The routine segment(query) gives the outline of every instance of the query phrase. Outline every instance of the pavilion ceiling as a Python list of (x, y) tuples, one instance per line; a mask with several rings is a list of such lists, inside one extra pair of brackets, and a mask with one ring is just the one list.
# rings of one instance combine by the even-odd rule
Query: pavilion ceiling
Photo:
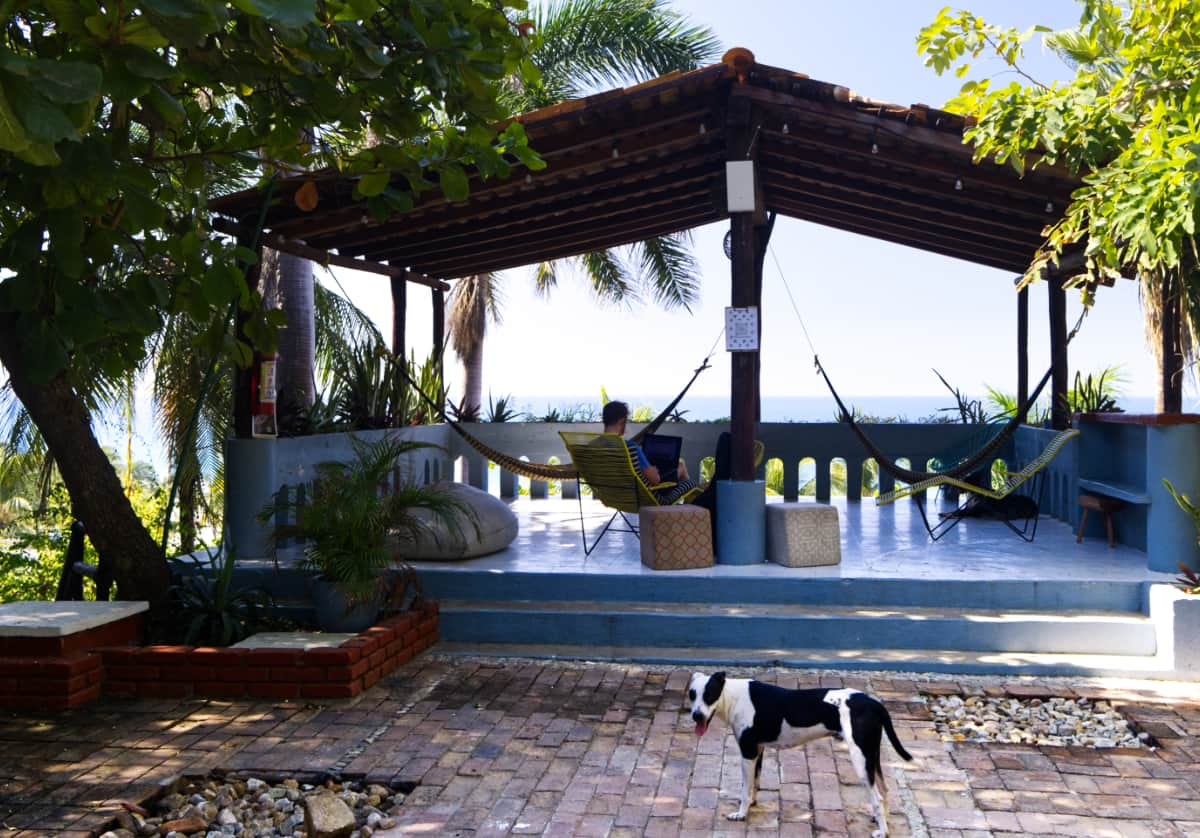
[[(302, 181), (281, 183), (264, 225), (271, 233), (340, 255), (386, 263), (433, 277), (451, 278), (506, 269), (629, 243), (725, 219), (725, 160), (755, 158), (763, 203), (769, 211), (1013, 272), (1023, 272), (1043, 241), (1042, 228), (1057, 218), (1079, 181), (1058, 170), (1039, 169), (1020, 176), (1008, 166), (975, 163), (961, 139), (962, 118), (922, 105), (900, 107), (855, 96), (847, 89), (782, 69), (732, 60), (722, 63), (517, 116), (548, 167), (532, 173), (517, 164), (509, 180), (472, 180), (469, 199), (451, 204), (435, 190), (421, 196), (412, 211), (382, 222), (369, 219), (362, 203), (352, 198), (353, 181), (344, 177), (316, 177), (320, 200), (312, 211), (301, 211), (291, 197)], [(214, 200), (212, 209), (245, 225), (256, 221), (262, 196), (250, 189)]]

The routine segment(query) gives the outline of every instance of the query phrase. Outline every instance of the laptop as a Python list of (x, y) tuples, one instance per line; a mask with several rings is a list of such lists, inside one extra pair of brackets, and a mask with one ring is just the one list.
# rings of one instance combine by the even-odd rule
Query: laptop
[(678, 467), (683, 439), (679, 436), (656, 434), (647, 434), (642, 437), (641, 445), (642, 449), (650, 463), (657, 468), (664, 479), (669, 479), (668, 475), (674, 474)]

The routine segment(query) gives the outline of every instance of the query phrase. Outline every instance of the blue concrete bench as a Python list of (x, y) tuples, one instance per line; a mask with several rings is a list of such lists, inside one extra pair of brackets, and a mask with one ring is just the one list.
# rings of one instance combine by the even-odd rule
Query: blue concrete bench
[(1119, 499), (1131, 504), (1146, 505), (1151, 504), (1151, 496), (1147, 493), (1132, 485), (1106, 482), (1088, 479), (1078, 479), (1078, 488), (1092, 493)]

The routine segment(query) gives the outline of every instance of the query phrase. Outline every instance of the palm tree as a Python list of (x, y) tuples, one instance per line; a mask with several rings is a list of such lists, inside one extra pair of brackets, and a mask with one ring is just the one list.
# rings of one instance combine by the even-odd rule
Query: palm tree
[[(641, 82), (674, 70), (690, 70), (718, 56), (719, 43), (710, 29), (689, 25), (683, 15), (670, 9), (664, 0), (556, 0), (535, 8), (531, 16), (542, 41), (530, 58), (542, 75), (538, 86), (528, 86), (511, 79), (499, 99), (511, 113), (521, 113), (579, 97), (596, 88)], [(687, 232), (647, 240), (618, 250), (596, 251), (565, 260), (583, 270), (599, 300), (611, 303), (631, 303), (648, 296), (667, 309), (681, 307), (688, 311), (699, 295), (695, 261), (689, 250), (690, 236)], [(483, 343), (488, 320), (499, 323), (498, 278), (489, 274), (460, 279), (451, 292), (447, 334), (464, 367), (464, 389), (459, 408), (465, 416), (477, 415), (481, 407)], [(542, 263), (534, 276), (538, 291), (547, 296), (557, 284), (562, 263)]]

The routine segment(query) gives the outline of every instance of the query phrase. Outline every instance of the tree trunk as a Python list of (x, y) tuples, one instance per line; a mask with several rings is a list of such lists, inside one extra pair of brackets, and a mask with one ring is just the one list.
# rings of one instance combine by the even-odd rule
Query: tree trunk
[(482, 417), (483, 351), (484, 342), (480, 341), (461, 359), (464, 372), (464, 385), (460, 409), (463, 417), (473, 417), (477, 420)]
[(196, 461), (195, 450), (193, 446), (185, 456), (188, 462), (181, 480), (178, 498), (179, 520), (178, 525), (181, 553), (185, 554), (194, 552), (196, 548), (196, 524), (199, 493), (199, 465)]
[(283, 253), (277, 253), (277, 285), (281, 306), (287, 318), (286, 327), (279, 332), (276, 372), (280, 411), (308, 409), (314, 401), (315, 330), (314, 311), (313, 263), (303, 258)]
[(75, 509), (100, 557), (113, 570), (119, 600), (149, 600), (152, 617), (163, 617), (170, 577), (165, 557), (134, 511), (111, 464), (93, 434), (90, 416), (82, 400), (61, 373), (46, 384), (37, 384), (28, 377), (21, 347), (16, 337), (14, 317), (0, 317), (0, 361), (8, 371), (13, 390), (36, 424), (57, 464)]

